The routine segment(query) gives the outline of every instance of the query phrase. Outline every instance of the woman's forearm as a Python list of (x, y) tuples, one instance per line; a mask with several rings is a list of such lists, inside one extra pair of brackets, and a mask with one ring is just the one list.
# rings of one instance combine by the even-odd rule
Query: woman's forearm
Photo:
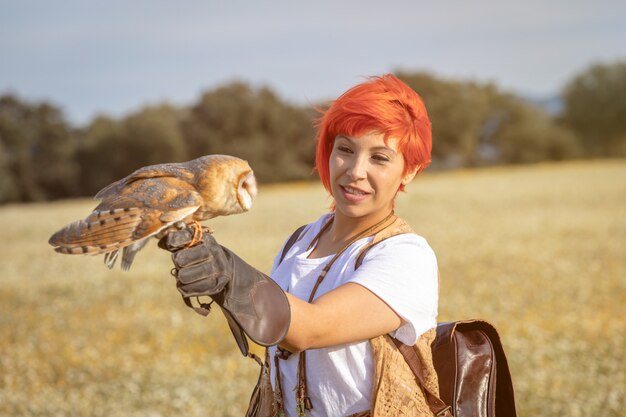
[(279, 346), (292, 352), (332, 346), (364, 340), (391, 332), (402, 325), (402, 320), (391, 308), (378, 297), (367, 289), (357, 284), (349, 283), (337, 288), (309, 303), (290, 294), (287, 295), (291, 310), (291, 322), (286, 336)]

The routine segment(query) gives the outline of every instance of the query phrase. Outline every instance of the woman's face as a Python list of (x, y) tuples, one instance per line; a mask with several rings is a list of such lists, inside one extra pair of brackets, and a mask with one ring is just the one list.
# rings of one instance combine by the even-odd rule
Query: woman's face
[(385, 143), (383, 134), (373, 132), (359, 137), (350, 137), (343, 135), (338, 135), (335, 140), (331, 154), (329, 164), (331, 191), (335, 201), (336, 211), (346, 216), (355, 218), (370, 217), (375, 220), (388, 214), (393, 207), (393, 201), (401, 184), (406, 184), (414, 178), (415, 172), (403, 175), (405, 165), (404, 158), (397, 148), (397, 139), (391, 138)]

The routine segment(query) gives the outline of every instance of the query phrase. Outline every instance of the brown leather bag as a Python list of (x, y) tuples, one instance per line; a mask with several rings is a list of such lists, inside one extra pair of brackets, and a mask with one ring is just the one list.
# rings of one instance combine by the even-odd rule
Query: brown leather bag
[[(435, 406), (440, 407), (442, 403), (449, 404), (453, 417), (516, 417), (513, 386), (507, 360), (497, 330), (490, 324), (481, 320), (468, 320), (455, 322), (439, 323), (437, 327), (437, 335), (431, 347), (435, 369), (438, 375), (439, 387), (439, 398), (427, 398), (432, 410)], [(413, 348), (395, 340), (394, 341), (416, 376), (420, 381), (421, 367)]]

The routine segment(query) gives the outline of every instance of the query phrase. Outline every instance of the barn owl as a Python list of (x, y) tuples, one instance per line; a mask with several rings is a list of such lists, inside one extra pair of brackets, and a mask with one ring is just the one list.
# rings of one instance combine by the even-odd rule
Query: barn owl
[(123, 250), (121, 266), (124, 271), (129, 269), (137, 252), (143, 248), (152, 236), (160, 237), (172, 228), (182, 228), (193, 223), (199, 229), (199, 222), (215, 217), (245, 212), (249, 210), (257, 193), (256, 181), (252, 170), (246, 161), (227, 155), (208, 155), (183, 163), (167, 163), (140, 168), (128, 176), (107, 186), (96, 194), (95, 199), (102, 200), (91, 214), (84, 219), (69, 224), (52, 235), (49, 241), (56, 251), (65, 254), (105, 254), (105, 263), (110, 269), (114, 266), (119, 250)]

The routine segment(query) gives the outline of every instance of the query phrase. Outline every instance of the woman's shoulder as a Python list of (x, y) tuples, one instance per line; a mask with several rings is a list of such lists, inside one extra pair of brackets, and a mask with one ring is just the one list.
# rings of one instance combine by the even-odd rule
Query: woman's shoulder
[(388, 249), (400, 246), (403, 247), (412, 247), (424, 249), (433, 251), (432, 249), (426, 239), (426, 238), (414, 231), (414, 230), (406, 221), (401, 218), (397, 218), (391, 225), (372, 236), (368, 245), (371, 247), (377, 247), (380, 249)]
[(327, 223), (333, 218), (333, 213), (326, 213), (322, 215), (318, 218), (318, 219), (306, 225), (307, 230), (308, 229), (314, 229), (318, 231)]
[(434, 251), (426, 239), (422, 236), (414, 232), (408, 232), (391, 236), (377, 242), (373, 241), (371, 245), (365, 245), (361, 250), (360, 256), (365, 263), (368, 260), (385, 258), (390, 261), (411, 264), (415, 262), (423, 262), (426, 260), (436, 263), (436, 256)]
[(401, 245), (405, 245), (417, 247), (432, 250), (426, 238), (414, 232), (403, 233), (394, 235), (376, 244), (383, 248), (387, 247), (388, 248)]
[(290, 236), (291, 239), (297, 237), (299, 241), (307, 235), (317, 234), (321, 229), (332, 217), (332, 213), (326, 213), (321, 216), (316, 220), (310, 223), (305, 224), (301, 226), (294, 230)]
[(328, 213), (323, 215), (313, 222), (303, 225), (295, 229), (287, 239), (283, 245), (280, 253), (279, 254), (281, 258), (285, 257), (290, 250), (295, 248), (296, 250), (300, 251), (299, 246), (308, 245), (313, 238), (332, 217), (332, 213)]

